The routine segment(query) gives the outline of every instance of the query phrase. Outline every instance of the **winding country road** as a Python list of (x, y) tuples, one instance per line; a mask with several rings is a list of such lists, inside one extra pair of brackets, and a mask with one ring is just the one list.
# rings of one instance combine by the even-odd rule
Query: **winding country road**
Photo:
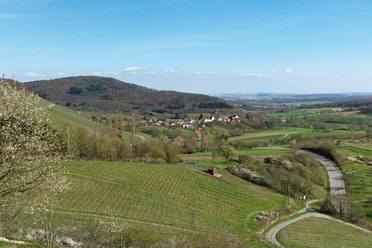
[(333, 161), (326, 158), (320, 155), (313, 153), (311, 153), (325, 168), (327, 170), (330, 182), (330, 194), (333, 195), (345, 195), (345, 188), (343, 179), (342, 174), (338, 167), (337, 166)]
[[(341, 172), (337, 166), (334, 162), (324, 157), (314, 153), (310, 153), (324, 166), (327, 171), (329, 177), (330, 185), (330, 195), (345, 195), (345, 188), (344, 183)], [(306, 203), (306, 210), (310, 212), (298, 217), (279, 224), (275, 226), (267, 232), (265, 236), (268, 241), (280, 247), (284, 247), (277, 241), (276, 236), (279, 231), (287, 226), (296, 222), (303, 219), (311, 217), (316, 217), (330, 219), (335, 219), (327, 215), (313, 212), (309, 207), (310, 202)], [(355, 227), (357, 226), (352, 225)], [(305, 152), (307, 151), (302, 151)]]
[(284, 228), (298, 221), (302, 220), (306, 218), (313, 217), (317, 217), (322, 218), (333, 219), (330, 216), (318, 213), (312, 212), (313, 213), (308, 213), (287, 221), (279, 224), (275, 226), (266, 233), (266, 240), (279, 247), (284, 247), (277, 241), (276, 236), (279, 231)]

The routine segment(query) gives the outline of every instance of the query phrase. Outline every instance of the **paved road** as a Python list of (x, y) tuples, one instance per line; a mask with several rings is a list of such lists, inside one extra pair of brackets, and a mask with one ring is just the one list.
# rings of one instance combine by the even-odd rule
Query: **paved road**
[(336, 221), (343, 224), (360, 230), (372, 235), (372, 231), (369, 230), (353, 224), (346, 222), (340, 220), (327, 215), (315, 212), (310, 212), (308, 213), (290, 220), (279, 224), (273, 227), (266, 235), (266, 239), (273, 244), (279, 247), (284, 247), (277, 241), (276, 236), (279, 231), (287, 226), (303, 219), (312, 217), (329, 219), (330, 220)]
[[(341, 172), (337, 166), (334, 162), (324, 157), (314, 153), (311, 153), (325, 168), (327, 170), (330, 182), (330, 191), (331, 195), (345, 195), (345, 188), (344, 183)], [(311, 217), (317, 217), (331, 219), (335, 219), (330, 216), (318, 213), (313, 212), (309, 207), (310, 202), (306, 203), (306, 208), (309, 213), (303, 215), (285, 222), (279, 224), (275, 226), (266, 233), (266, 239), (270, 242), (280, 247), (284, 247), (277, 241), (276, 236), (279, 231), (287, 226), (296, 222), (303, 219)]]
[(331, 195), (345, 195), (345, 188), (342, 173), (334, 162), (324, 157), (314, 153), (311, 153), (325, 168), (327, 170), (330, 182), (330, 191)]
[(312, 213), (308, 213), (295, 218), (279, 224), (275, 226), (266, 233), (266, 240), (279, 247), (284, 247), (277, 241), (276, 236), (279, 231), (284, 228), (298, 221), (302, 220), (306, 218), (313, 217), (317, 217), (322, 218), (333, 219), (330, 216), (314, 212), (310, 212)]

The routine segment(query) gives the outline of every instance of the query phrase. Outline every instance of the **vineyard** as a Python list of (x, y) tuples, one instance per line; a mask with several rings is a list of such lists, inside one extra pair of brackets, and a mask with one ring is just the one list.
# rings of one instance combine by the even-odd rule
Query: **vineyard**
[[(301, 116), (277, 116), (278, 125), (271, 129), (264, 128), (246, 133), (235, 132), (241, 126), (227, 125), (206, 126), (204, 131), (147, 126), (140, 121), (126, 119), (121, 114), (109, 116), (98, 116), (71, 110), (58, 105), (44, 103), (41, 109), (46, 109), (52, 122), (59, 129), (68, 149), (68, 160), (65, 164), (70, 188), (58, 197), (58, 206), (53, 205), (45, 215), (38, 211), (28, 219), (20, 215), (16, 219), (24, 231), (29, 227), (46, 228), (46, 233), (70, 236), (86, 244), (94, 237), (93, 247), (102, 242), (108, 247), (110, 242), (132, 239), (138, 241), (166, 242), (172, 238), (196, 244), (200, 247), (206, 247), (204, 241), (213, 241), (209, 247), (216, 247), (215, 244), (231, 244), (229, 238), (241, 241), (249, 247), (268, 247), (262, 236), (269, 224), (278, 216), (289, 214), (287, 206), (301, 211), (304, 206), (299, 197), (305, 192), (308, 199), (323, 199), (327, 194), (325, 169), (316, 169), (321, 166), (304, 157), (296, 157), (294, 153), (302, 142), (331, 144), (345, 159), (342, 169), (348, 197), (365, 215), (367, 220), (371, 221), (372, 187), (370, 180), (372, 173), (371, 145), (368, 139), (371, 132), (362, 128), (365, 123), (359, 117), (341, 116), (320, 117), (316, 114)], [(310, 246), (329, 247), (354, 246), (360, 243), (360, 247), (368, 247), (372, 236), (347, 226), (321, 219), (308, 219), (289, 226), (279, 233), (281, 243), (289, 247)], [(271, 188), (258, 186), (231, 174), (225, 169), (240, 164), (272, 180)], [(289, 122), (297, 119), (307, 123), (291, 127)], [(210, 166), (217, 168), (217, 177), (207, 173)], [(289, 184), (299, 192), (285, 191)], [(226, 147), (235, 156), (225, 156)], [(241, 130), (251, 130), (248, 122)], [(288, 122), (282, 122), (280, 117), (286, 117)], [(167, 159), (179, 155), (181, 159)], [(136, 134), (142, 142), (136, 142)], [(292, 179), (275, 181), (279, 178)], [(313, 181), (308, 178), (325, 180)], [(172, 146), (180, 149), (170, 150)]]
[(155, 228), (168, 232), (176, 232), (203, 233), (212, 230), (227, 230), (231, 233), (238, 234), (246, 233), (257, 229), (252, 223), (256, 214), (261, 211), (278, 210), (286, 207), (286, 197), (236, 178), (220, 168), (218, 172), (223, 176), (218, 178), (205, 173), (208, 164), (194, 165), (189, 164), (175, 165), (159, 165), (140, 163), (75, 162), (71, 162), (68, 166), (72, 184), (68, 193), (62, 196), (61, 203), (57, 211), (63, 214), (65, 219), (76, 216), (80, 218), (103, 217), (110, 215), (111, 218), (131, 223), (141, 224), (145, 228)]
[(318, 218), (308, 218), (295, 223), (280, 231), (277, 236), (286, 247), (356, 247), (371, 247), (372, 241), (372, 236), (370, 232), (368, 233), (335, 221)]

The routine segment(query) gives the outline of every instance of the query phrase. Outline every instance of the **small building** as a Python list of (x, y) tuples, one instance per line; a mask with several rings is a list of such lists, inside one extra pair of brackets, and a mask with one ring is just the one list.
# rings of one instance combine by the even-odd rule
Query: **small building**
[(214, 176), (217, 174), (217, 168), (215, 167), (208, 167), (207, 169), (208, 173)]
[(187, 129), (188, 128), (190, 127), (190, 122), (188, 121), (183, 121), (182, 123), (182, 127)]

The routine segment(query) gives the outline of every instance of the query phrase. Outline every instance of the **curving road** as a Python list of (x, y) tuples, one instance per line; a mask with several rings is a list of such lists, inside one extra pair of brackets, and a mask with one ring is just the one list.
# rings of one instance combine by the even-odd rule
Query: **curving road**
[[(314, 156), (326, 169), (329, 177), (330, 185), (330, 195), (345, 195), (345, 188), (344, 183), (341, 172), (337, 166), (334, 162), (320, 155), (314, 153), (308, 152)], [(320, 218), (335, 219), (327, 215), (314, 212), (308, 207), (310, 203), (315, 201), (311, 201), (306, 203), (306, 208), (309, 213), (303, 215), (298, 217), (279, 224), (275, 226), (267, 232), (265, 236), (268, 241), (279, 247), (284, 247), (276, 240), (277, 233), (282, 229), (289, 225), (294, 223), (300, 220), (311, 217), (318, 217)], [(301, 152), (307, 152), (306, 150)]]
[(310, 212), (308, 213), (290, 220), (279, 224), (273, 227), (266, 235), (266, 239), (273, 244), (279, 247), (286, 248), (283, 246), (277, 241), (276, 236), (279, 231), (287, 226), (303, 219), (312, 217), (323, 218), (331, 220), (336, 221), (343, 224), (360, 230), (372, 235), (372, 231), (369, 230), (353, 224), (346, 222), (340, 220), (327, 215), (315, 212)]
[(327, 215), (314, 212), (308, 213), (295, 218), (279, 224), (275, 226), (266, 233), (266, 240), (279, 247), (284, 247), (277, 241), (276, 236), (279, 231), (284, 228), (298, 221), (305, 219), (305, 218), (314, 217), (322, 218), (333, 219), (333, 218)]
[(313, 153), (309, 153), (311, 154), (324, 166), (328, 173), (329, 178), (330, 182), (330, 194), (333, 195), (345, 195), (345, 188), (342, 174), (338, 167), (333, 161), (326, 158), (320, 155)]

